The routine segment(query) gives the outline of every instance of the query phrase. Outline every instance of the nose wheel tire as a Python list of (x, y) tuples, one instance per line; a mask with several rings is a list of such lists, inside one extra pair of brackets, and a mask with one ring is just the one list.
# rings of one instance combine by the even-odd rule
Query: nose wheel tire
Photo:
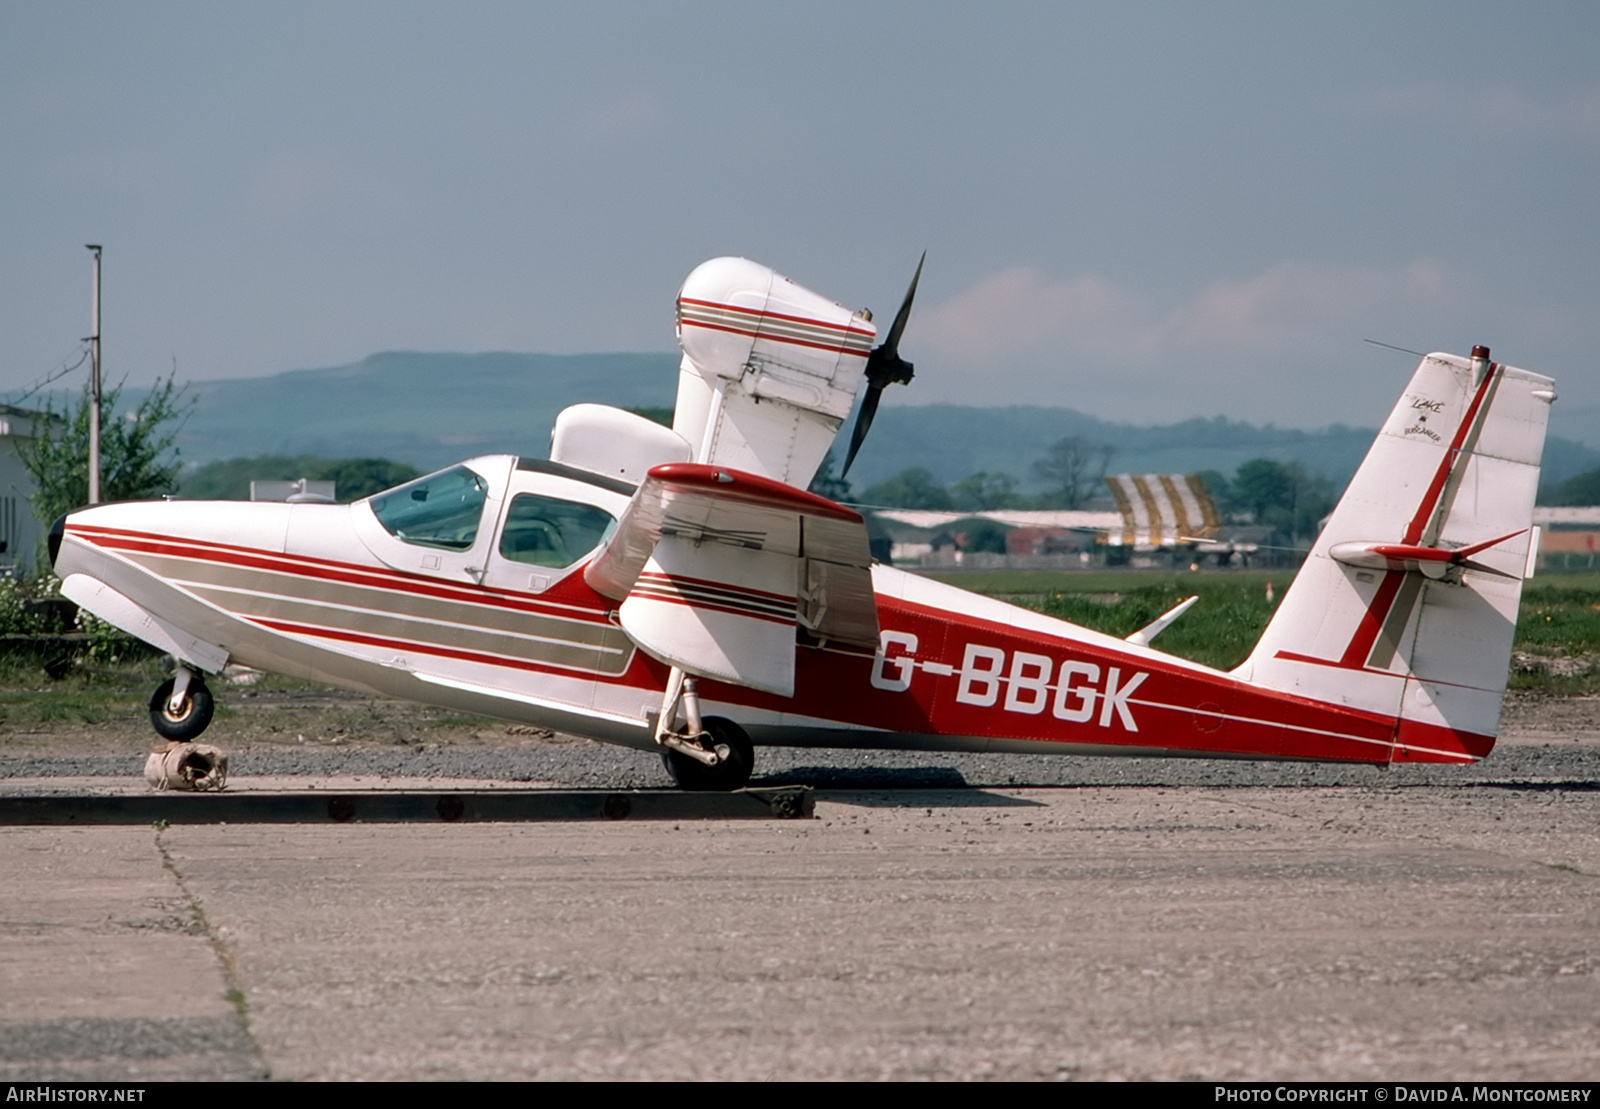
[(157, 733), (168, 740), (183, 742), (191, 741), (203, 733), (212, 720), (214, 705), (212, 693), (196, 674), (189, 683), (185, 699), (177, 712), (173, 712), (170, 701), (176, 682), (170, 678), (157, 688), (150, 701), (149, 707), (152, 724)]
[(676, 784), (684, 790), (728, 792), (742, 788), (748, 783), (753, 769), (754, 757), (753, 745), (741, 727), (726, 718), (708, 717), (702, 723), (714, 749), (725, 752), (721, 761), (716, 766), (709, 766), (671, 749), (663, 752), (663, 763)]

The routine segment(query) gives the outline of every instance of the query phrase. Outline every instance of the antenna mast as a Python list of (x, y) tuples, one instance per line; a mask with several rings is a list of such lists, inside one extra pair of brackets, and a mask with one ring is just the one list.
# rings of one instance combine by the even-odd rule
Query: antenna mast
[(102, 245), (86, 243), (86, 248), (92, 251), (94, 256), (92, 306), (91, 360), (88, 463), (88, 505), (98, 505), (101, 499), (100, 478), (101, 370), (101, 269)]

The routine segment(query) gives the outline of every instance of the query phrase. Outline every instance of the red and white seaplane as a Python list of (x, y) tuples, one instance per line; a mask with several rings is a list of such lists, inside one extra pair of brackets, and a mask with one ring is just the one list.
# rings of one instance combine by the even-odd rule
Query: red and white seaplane
[(749, 260), (722, 257), (694, 270), (676, 301), (681, 365), (673, 428), (607, 406), (575, 405), (557, 418), (548, 459), (483, 456), (350, 505), (174, 502), (117, 504), (76, 511), (54, 524), (49, 548), (66, 597), (173, 657), (178, 669), (150, 703), (156, 729), (171, 740), (193, 740), (208, 724), (213, 706), (204, 678), (231, 663), (550, 728), (661, 753), (678, 784), (691, 789), (736, 789), (751, 777), (754, 745), (1467, 763), (1486, 756), (1495, 742), (1522, 582), (1537, 552), (1531, 517), (1552, 390), (1551, 379), (1489, 360), (1489, 350), (1425, 356), (1249, 659), (1226, 673), (1151, 648), (1163, 620), (1124, 641), (872, 562), (862, 516), (805, 490), (865, 385), (852, 458), (886, 385), (912, 377), (898, 350), (916, 282), (881, 346), (870, 313), (848, 310)]

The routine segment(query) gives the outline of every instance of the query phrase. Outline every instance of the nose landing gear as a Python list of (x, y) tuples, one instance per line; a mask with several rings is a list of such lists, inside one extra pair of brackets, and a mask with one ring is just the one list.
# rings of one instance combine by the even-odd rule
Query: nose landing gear
[(210, 724), (214, 710), (214, 700), (202, 677), (180, 663), (173, 677), (158, 687), (149, 703), (151, 721), (158, 734), (168, 741), (149, 756), (145, 770), (146, 780), (157, 790), (220, 790), (225, 787), (228, 770), (227, 756), (215, 746), (192, 743)]
[(200, 675), (181, 664), (173, 677), (157, 688), (149, 703), (151, 722), (158, 734), (169, 740), (181, 742), (191, 741), (203, 733), (211, 721), (214, 710), (213, 697)]

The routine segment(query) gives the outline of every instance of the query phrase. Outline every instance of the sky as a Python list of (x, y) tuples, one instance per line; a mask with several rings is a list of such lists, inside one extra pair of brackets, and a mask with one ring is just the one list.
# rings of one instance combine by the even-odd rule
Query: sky
[(203, 3), (0, 0), (0, 398), (9, 399), (77, 360), (90, 321), (91, 242), (104, 244), (104, 362), (107, 378), (141, 386), (170, 371), (192, 382), (345, 364), (381, 350), (574, 352), (672, 349), (672, 297), (697, 262), (726, 253), (755, 258), (837, 301), (891, 318), (922, 250), (929, 258), (902, 352), (918, 369), (912, 386), (886, 393), (885, 404), (1051, 404), (1139, 424), (1218, 415), (1295, 427), (1379, 423), (1416, 361), (1363, 338), (1423, 352), (1490, 344), (1497, 358), (1554, 376), (1566, 405), (1600, 406), (1600, 4), (1582, 3), (847, 3)]

